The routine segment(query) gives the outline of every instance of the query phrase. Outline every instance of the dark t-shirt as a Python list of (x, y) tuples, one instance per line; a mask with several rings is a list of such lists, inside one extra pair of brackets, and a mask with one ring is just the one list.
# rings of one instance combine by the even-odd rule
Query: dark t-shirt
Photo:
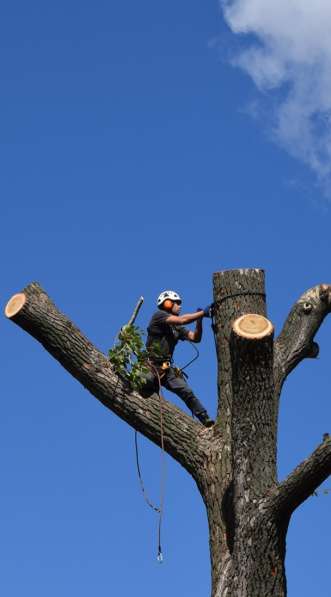
[(169, 325), (166, 321), (170, 314), (162, 310), (158, 310), (153, 315), (147, 328), (148, 334), (146, 345), (147, 349), (150, 354), (153, 361), (158, 361), (171, 360), (174, 350), (178, 340), (186, 340), (188, 337), (188, 330), (183, 326), (179, 326)]

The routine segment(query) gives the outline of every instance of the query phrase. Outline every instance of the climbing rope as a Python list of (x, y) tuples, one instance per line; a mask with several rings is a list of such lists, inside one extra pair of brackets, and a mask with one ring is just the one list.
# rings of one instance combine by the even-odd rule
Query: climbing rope
[(217, 345), (216, 330), (216, 326), (214, 312), (214, 308), (212, 308), (211, 311), (211, 327), (212, 329), (215, 346), (215, 349), (217, 355)]
[(212, 319), (211, 325), (213, 332), (215, 344), (216, 352), (217, 350), (216, 327), (214, 312), (216, 307), (221, 304), (225, 301), (230, 298), (234, 298), (240, 296), (260, 296), (266, 299), (266, 293), (261, 291), (256, 290), (248, 291), (238, 291), (238, 292), (223, 296), (223, 297), (213, 303), (213, 306), (211, 310), (211, 321)]
[(180, 372), (182, 372), (191, 365), (194, 361), (198, 359), (200, 355), (199, 356), (199, 351), (192, 341), (189, 340), (190, 345), (191, 345), (194, 350), (196, 354), (193, 359), (192, 359), (182, 367), (180, 368)]
[[(161, 450), (160, 457), (161, 461), (160, 482), (159, 506), (156, 506), (150, 499), (146, 491), (141, 471), (140, 462), (138, 440), (138, 431), (134, 430), (135, 451), (136, 465), (139, 481), (143, 497), (147, 504), (159, 517), (158, 524), (158, 548), (157, 559), (160, 563), (163, 562), (163, 555), (161, 541), (161, 535), (164, 507), (165, 483), (165, 460), (164, 439), (163, 416), (163, 398), (161, 392), (161, 379), (158, 369), (148, 360), (148, 365), (154, 373), (158, 381), (159, 410), (160, 422), (160, 446)], [(182, 367), (177, 370), (186, 377), (188, 376), (184, 372), (193, 362), (199, 358), (199, 351), (193, 342), (189, 341), (195, 352), (195, 356)], [(143, 301), (142, 296), (129, 322), (126, 327), (133, 325)], [(114, 392), (114, 396), (115, 396), (120, 377), (118, 377)], [(216, 344), (215, 331), (214, 333), (215, 344)], [(214, 324), (212, 323), (213, 331), (214, 329)]]
[(253, 296), (258, 295), (263, 297), (266, 298), (266, 296), (265, 292), (258, 291), (252, 290), (254, 291), (239, 291), (235, 293), (228, 295), (226, 295), (213, 303), (216, 305), (220, 304), (226, 300), (230, 298), (233, 298), (239, 296)]
[[(159, 518), (158, 525), (158, 550), (157, 559), (160, 563), (163, 562), (163, 556), (161, 542), (161, 531), (164, 506), (165, 482), (165, 460), (164, 439), (163, 416), (163, 398), (161, 394), (161, 381), (158, 369), (148, 360), (148, 365), (155, 375), (158, 381), (159, 410), (160, 428), (161, 465), (160, 478), (160, 502), (159, 506), (155, 506), (148, 496), (143, 481), (139, 459), (138, 436), (137, 430), (134, 430), (135, 438), (135, 446), (136, 464), (139, 481), (143, 496), (148, 506), (156, 512)], [(116, 338), (120, 340), (122, 330), (132, 327), (144, 300), (141, 296), (127, 325), (122, 327)], [(119, 374), (114, 390), (113, 395), (115, 398), (120, 377)], [(110, 353), (115, 352), (113, 349)], [(188, 367), (189, 363), (184, 367)]]
[(136, 463), (138, 476), (143, 496), (148, 506), (156, 512), (159, 518), (158, 523), (158, 548), (157, 559), (159, 563), (163, 563), (163, 555), (161, 541), (161, 536), (162, 522), (164, 510), (165, 480), (166, 473), (165, 466), (164, 434), (163, 421), (163, 398), (161, 392), (161, 381), (159, 373), (156, 367), (149, 361), (149, 366), (153, 371), (158, 381), (159, 410), (160, 420), (160, 443), (161, 451), (160, 458), (161, 462), (160, 479), (160, 497), (159, 506), (155, 506), (153, 502), (149, 498), (146, 491), (141, 472), (139, 459), (138, 438), (138, 433), (135, 429), (135, 443)]
[(139, 449), (138, 446), (138, 434), (137, 430), (134, 430), (135, 438), (135, 443), (136, 463), (138, 475), (138, 476), (142, 492), (144, 498), (149, 507), (155, 511), (156, 513), (160, 513), (160, 508), (154, 505), (152, 501), (149, 498), (145, 489), (140, 467)]

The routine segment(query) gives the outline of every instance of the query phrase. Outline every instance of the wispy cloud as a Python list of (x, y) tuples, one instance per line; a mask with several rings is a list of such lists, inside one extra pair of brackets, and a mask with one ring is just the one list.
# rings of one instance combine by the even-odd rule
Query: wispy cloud
[(220, 0), (226, 21), (234, 34), (241, 34), (243, 44), (233, 59), (233, 64), (241, 68), (250, 75), (259, 90), (272, 100), (272, 130), (274, 138), (292, 155), (301, 160), (311, 168), (325, 187), (331, 187), (331, 36), (330, 32), (331, 14), (331, 0)]

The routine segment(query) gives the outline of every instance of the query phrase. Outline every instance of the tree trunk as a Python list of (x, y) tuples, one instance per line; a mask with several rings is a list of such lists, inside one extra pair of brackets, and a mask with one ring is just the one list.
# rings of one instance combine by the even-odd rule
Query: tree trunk
[[(212, 573), (212, 597), (233, 597), (286, 596), (285, 555), (286, 533), (293, 508), (288, 505), (285, 509), (278, 508), (276, 500), (272, 498), (278, 488), (276, 465), (278, 400), (282, 379), (274, 361), (273, 327), (266, 318), (264, 271), (255, 269), (220, 272), (214, 275), (215, 330), (218, 364), (218, 416), (214, 431), (214, 447), (206, 456), (206, 462), (198, 480), (198, 485), (206, 506), (209, 524)], [(313, 356), (304, 351), (303, 356)]]
[(206, 505), (210, 531), (210, 544), (212, 567), (212, 596), (246, 597), (256, 595), (285, 595), (284, 557), (285, 553), (285, 532), (286, 524), (280, 525), (268, 508), (264, 507), (265, 496), (276, 484), (276, 426), (273, 369), (273, 328), (266, 318), (264, 280), (264, 273), (260, 270), (240, 270), (219, 273), (214, 275), (215, 332), (219, 370), (219, 405), (217, 423), (214, 430), (215, 447), (211, 453), (203, 477), (198, 485)]
[[(194, 477), (205, 504), (209, 523), (212, 582), (212, 597), (279, 597), (287, 595), (284, 563), (286, 533), (292, 512), (331, 474), (331, 438), (325, 433), (322, 443), (309, 458), (299, 465), (282, 484), (277, 481), (276, 462), (278, 405), (280, 389), (287, 375), (303, 358), (317, 356), (319, 346), (312, 340), (324, 317), (331, 311), (331, 286), (321, 285), (307, 291), (294, 305), (278, 339), (273, 342), (273, 327), (266, 317), (264, 271), (256, 269), (220, 272), (214, 275), (214, 329), (218, 363), (218, 406), (216, 422), (212, 428), (206, 429), (162, 398), (164, 448)], [(5, 315), (33, 336), (79, 381), (108, 408), (155, 443), (160, 446), (160, 402), (157, 395), (146, 400), (133, 391), (115, 373), (107, 358), (91, 344), (67, 317), (60, 312), (38, 284), (31, 284), (23, 292), (13, 296), (6, 306)]]

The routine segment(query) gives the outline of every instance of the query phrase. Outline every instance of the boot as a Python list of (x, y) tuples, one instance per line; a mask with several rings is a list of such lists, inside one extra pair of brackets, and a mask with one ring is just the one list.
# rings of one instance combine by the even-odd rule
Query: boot
[(198, 419), (205, 427), (209, 428), (213, 426), (215, 422), (215, 421), (211, 419), (206, 411), (203, 412), (196, 415)]

